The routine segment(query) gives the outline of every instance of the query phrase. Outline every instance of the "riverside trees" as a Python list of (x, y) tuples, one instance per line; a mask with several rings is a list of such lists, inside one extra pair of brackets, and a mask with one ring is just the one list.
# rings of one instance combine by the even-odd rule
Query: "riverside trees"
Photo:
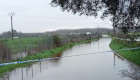
[(112, 23), (113, 21), (113, 26), (114, 28), (118, 28), (124, 32), (124, 33), (128, 33), (130, 31), (135, 31), (139, 26), (140, 28), (140, 0), (52, 0), (51, 3), (52, 6), (57, 7), (55, 6), (60, 6), (63, 12), (64, 11), (68, 11), (68, 12), (70, 11), (74, 13), (74, 14), (79, 13), (80, 15), (95, 16), (95, 18), (98, 14), (98, 12), (102, 10), (103, 12), (102, 16), (101, 17), (103, 20), (106, 17), (111, 15), (112, 16), (111, 19)]

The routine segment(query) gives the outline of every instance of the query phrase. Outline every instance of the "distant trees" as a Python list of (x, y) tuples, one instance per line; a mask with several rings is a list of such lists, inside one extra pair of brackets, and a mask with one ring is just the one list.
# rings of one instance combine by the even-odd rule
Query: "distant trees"
[[(19, 32), (15, 30), (13, 30), (13, 37), (19, 37), (17, 38), (26, 37), (34, 37), (41, 36), (45, 36), (45, 34), (43, 33), (25, 33)], [(11, 33), (12, 35), (11, 31), (6, 31), (8, 32), (2, 32), (4, 33), (0, 34), (0, 38), (11, 38)]]
[(7, 32), (3, 32), (2, 35), (3, 38), (10, 38), (11, 36), (11, 32), (9, 31)]
[[(85, 28), (81, 29), (61, 29), (56, 31), (46, 32), (46, 35), (51, 35), (52, 33), (52, 32), (56, 34), (63, 35), (76, 34), (84, 34), (89, 32), (94, 33), (98, 31), (98, 28)], [(107, 32), (113, 33), (112, 29), (106, 28), (99, 28), (99, 33), (109, 33)]]
[[(12, 33), (10, 32), (12, 31), (6, 31), (8, 32), (4, 32), (0, 35), (4, 38), (10, 38)], [(13, 37), (17, 37), (18, 36), (18, 32), (15, 30), (13, 30)]]

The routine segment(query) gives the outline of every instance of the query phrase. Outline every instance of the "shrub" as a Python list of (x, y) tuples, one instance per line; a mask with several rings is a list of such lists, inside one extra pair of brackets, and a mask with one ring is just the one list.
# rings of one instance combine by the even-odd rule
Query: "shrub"
[(57, 35), (53, 35), (53, 41), (56, 47), (58, 47), (62, 46), (62, 42), (61, 38)]

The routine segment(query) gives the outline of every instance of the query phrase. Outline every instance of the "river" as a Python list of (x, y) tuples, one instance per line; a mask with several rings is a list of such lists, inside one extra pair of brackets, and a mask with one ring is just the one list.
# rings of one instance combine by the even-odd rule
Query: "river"
[[(140, 80), (140, 68), (136, 65), (124, 59), (120, 58), (117, 56), (112, 52), (106, 52), (104, 53), (100, 53), (85, 55), (69, 57), (58, 59), (52, 60), (48, 60), (35, 63), (33, 65), (22, 68), (18, 68), (8, 73), (4, 76), (5, 77), (0, 79), (3, 80)], [(111, 50), (109, 47), (109, 43), (111, 42), (111, 38), (105, 37), (106, 38), (101, 38), (101, 39), (97, 41), (93, 41), (90, 43), (83, 44), (77, 45), (71, 48), (64, 51), (61, 56), (66, 56), (92, 53), (106, 51)]]

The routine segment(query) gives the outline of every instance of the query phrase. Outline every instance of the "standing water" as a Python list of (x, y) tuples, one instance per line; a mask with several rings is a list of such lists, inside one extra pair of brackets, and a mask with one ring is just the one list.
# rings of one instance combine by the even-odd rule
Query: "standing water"
[(109, 47), (109, 43), (111, 42), (111, 38), (102, 38), (98, 41), (94, 41), (90, 43), (77, 45), (63, 52), (61, 56), (66, 56), (92, 53), (96, 53), (97, 54), (93, 54), (77, 56), (62, 58), (61, 59), (49, 60), (38, 62), (30, 66), (22, 68), (18, 68), (7, 74), (2, 80), (139, 80), (140, 78), (140, 68), (134, 64), (124, 59), (122, 59), (115, 55), (114, 54), (113, 52), (97, 53), (95, 52), (99, 52), (111, 50)]

